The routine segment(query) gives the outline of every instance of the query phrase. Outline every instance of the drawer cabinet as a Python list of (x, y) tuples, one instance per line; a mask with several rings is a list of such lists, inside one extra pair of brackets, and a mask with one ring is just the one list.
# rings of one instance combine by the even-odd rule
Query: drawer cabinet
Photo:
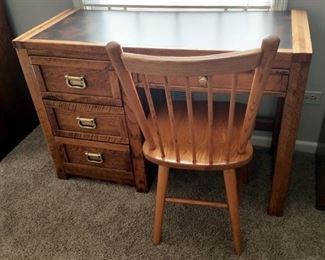
[[(33, 91), (37, 93), (44, 109), (44, 116), (50, 130), (50, 138), (52, 138), (52, 150), (57, 150), (55, 161), (61, 169), (63, 178), (69, 175), (81, 176), (116, 182), (136, 186), (137, 190), (145, 192), (148, 188), (145, 174), (139, 177), (134, 172), (134, 146), (135, 141), (130, 142), (129, 137), (130, 133), (127, 118), (123, 102), (117, 76), (112, 67), (110, 61), (56, 57), (30, 55), (28, 59), (35, 83)], [(136, 143), (138, 150), (141, 140), (138, 135)], [(134, 128), (135, 124), (129, 123)]]
[[(109, 61), (104, 61), (57, 57), (39, 56), (32, 55), (28, 58), (35, 81), (34, 91), (40, 94), (40, 99), (45, 111), (45, 116), (53, 138), (53, 149), (57, 149), (59, 158), (64, 175), (73, 175), (94, 178), (132, 185), (136, 185), (133, 169), (132, 157), (126, 115), (122, 100), (118, 79)], [(147, 180), (138, 180), (142, 186), (136, 189), (144, 191), (148, 188), (143, 187)]]
[(32, 40), (30, 45), (22, 48), (18, 43), (28, 41), (32, 35), (45, 29), (45, 27), (35, 28), (15, 40), (17, 53), (41, 124), (54, 162), (58, 177), (64, 179), (70, 176), (78, 176), (92, 178), (135, 186), (137, 191), (147, 192), (149, 188), (148, 177), (145, 170), (144, 158), (142, 152), (142, 135), (127, 101), (122, 94), (118, 78), (107, 55), (104, 47), (94, 49), (86, 45), (81, 49), (66, 50), (64, 43), (54, 42), (47, 42), (40, 46), (38, 40)]
[(50, 57), (32, 56), (29, 59), (37, 85), (37, 89), (46, 112), (46, 118), (49, 124), (54, 141), (54, 146), (58, 151), (62, 166), (65, 174), (95, 178), (131, 185), (135, 185), (125, 113), (121, 98), (118, 79), (109, 61), (104, 61)]

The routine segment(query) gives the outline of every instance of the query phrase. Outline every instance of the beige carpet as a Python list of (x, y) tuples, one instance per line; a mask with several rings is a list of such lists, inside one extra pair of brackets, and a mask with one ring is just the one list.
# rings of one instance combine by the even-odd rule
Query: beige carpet
[[(309, 259), (325, 259), (325, 212), (317, 211), (314, 207), (314, 163), (313, 156), (308, 154), (296, 154), (292, 180), (286, 204), (285, 215), (281, 218), (271, 217), (266, 214), (267, 200), (270, 186), (271, 158), (266, 151), (256, 151), (251, 178), (244, 191), (241, 207), (241, 215), (243, 252), (240, 258), (234, 256), (227, 211), (214, 209), (173, 205), (167, 206), (163, 231), (163, 242), (158, 246), (153, 246), (150, 240), (153, 218), (155, 183), (148, 194), (136, 192), (134, 188), (81, 178), (72, 178), (68, 180), (59, 180), (56, 176), (41, 132), (38, 127), (10, 154), (0, 164), (0, 259)], [(209, 199), (223, 198), (223, 181), (220, 175), (187, 173), (174, 172), (171, 176), (169, 193)]]

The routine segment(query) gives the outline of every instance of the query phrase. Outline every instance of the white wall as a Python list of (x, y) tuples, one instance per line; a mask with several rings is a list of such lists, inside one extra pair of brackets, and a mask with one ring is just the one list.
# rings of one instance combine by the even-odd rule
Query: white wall
[(66, 9), (73, 8), (72, 0), (4, 0), (10, 22), (13, 28), (14, 34), (18, 35), (26, 31), (36, 25), (52, 17)]

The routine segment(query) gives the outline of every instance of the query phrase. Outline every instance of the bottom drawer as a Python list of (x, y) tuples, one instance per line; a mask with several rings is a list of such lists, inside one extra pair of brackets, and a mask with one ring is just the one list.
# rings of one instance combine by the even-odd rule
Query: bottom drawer
[(69, 174), (106, 180), (133, 185), (134, 183), (134, 179), (132, 169), (129, 146), (125, 145), (114, 144), (73, 139), (58, 137), (54, 137), (57, 143), (60, 151), (64, 159), (64, 169)]
[(134, 179), (132, 172), (128, 172), (126, 171), (106, 168), (102, 168), (84, 165), (78, 164), (68, 163), (64, 163), (64, 168), (66, 173), (71, 175), (92, 178), (102, 180), (115, 182), (117, 183), (130, 185), (135, 186)]

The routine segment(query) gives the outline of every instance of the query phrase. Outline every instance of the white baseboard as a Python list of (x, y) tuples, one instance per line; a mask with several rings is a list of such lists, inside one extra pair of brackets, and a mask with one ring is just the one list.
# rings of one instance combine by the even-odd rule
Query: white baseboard
[(307, 141), (298, 140), (296, 141), (295, 150), (298, 151), (312, 153), (316, 153), (318, 143), (317, 142), (313, 142)]
[(255, 146), (264, 147), (269, 148), (271, 145), (271, 139), (272, 141), (271, 137), (267, 136), (253, 135), (251, 139), (252, 140), (252, 144)]
[[(315, 153), (317, 148), (317, 142), (313, 142), (307, 141), (297, 140), (296, 143), (295, 147), (295, 151), (305, 152), (310, 153)], [(252, 137), (252, 141), (253, 145), (263, 147), (267, 147), (268, 149), (271, 145), (271, 137), (267, 136), (253, 135)]]

